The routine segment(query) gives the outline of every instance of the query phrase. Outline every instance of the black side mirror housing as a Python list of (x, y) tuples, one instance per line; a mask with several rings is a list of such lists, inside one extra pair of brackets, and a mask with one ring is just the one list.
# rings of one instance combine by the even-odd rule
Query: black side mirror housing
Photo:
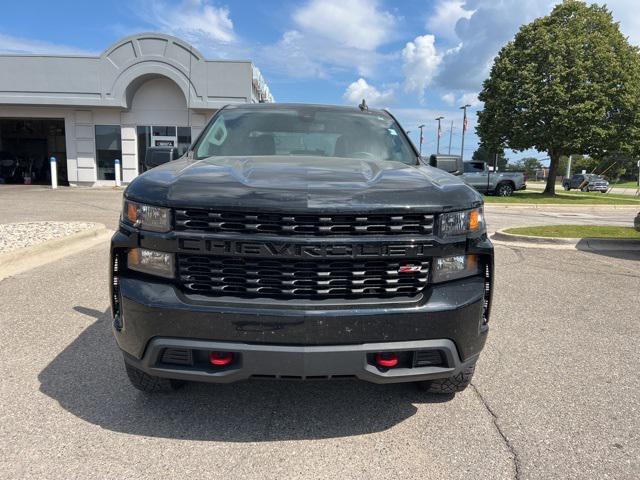
[(144, 163), (145, 171), (171, 161), (177, 159), (179, 155), (177, 148), (173, 147), (148, 147), (146, 151)]
[(456, 155), (438, 155), (432, 154), (429, 158), (427, 163), (431, 166), (445, 171), (451, 174), (456, 175), (461, 175), (464, 171), (464, 166), (463, 161), (461, 157)]

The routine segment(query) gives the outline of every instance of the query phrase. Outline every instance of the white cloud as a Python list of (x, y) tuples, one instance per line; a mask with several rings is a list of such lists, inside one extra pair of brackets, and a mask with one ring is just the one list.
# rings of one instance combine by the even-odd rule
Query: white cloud
[(462, 8), (468, 11), (473, 11), (472, 15), (467, 18), (462, 17), (456, 21), (455, 32), (460, 42), (459, 48), (448, 51), (443, 57), (442, 65), (438, 75), (437, 81), (441, 86), (462, 90), (477, 90), (488, 73), (494, 58), (502, 46), (512, 39), (522, 24), (527, 23), (539, 16), (547, 14), (553, 6), (553, 2), (549, 0), (502, 0), (498, 2), (491, 0), (466, 0)]
[(468, 10), (464, 8), (465, 3), (464, 0), (439, 0), (435, 7), (432, 15), (427, 19), (426, 26), (428, 32), (434, 34), (439, 38), (450, 40), (456, 40), (457, 36), (455, 30), (456, 24), (461, 18), (469, 19), (474, 12), (473, 10)]
[(98, 53), (71, 46), (56, 44), (39, 40), (21, 37), (17, 37), (0, 33), (0, 53), (7, 54), (31, 54), (54, 55), (98, 55)]
[(441, 96), (441, 98), (447, 105), (452, 106), (456, 103), (456, 98), (454, 93), (450, 92)]
[(368, 51), (374, 50), (382, 44), (388, 42), (396, 23), (395, 17), (389, 12), (380, 10), (378, 0), (312, 0), (293, 13), (293, 18), (299, 29), (307, 33), (351, 48)]
[(394, 95), (393, 90), (389, 89), (384, 91), (380, 91), (372, 85), (368, 84), (365, 79), (361, 78), (349, 85), (343, 95), (343, 97), (347, 103), (354, 104), (359, 104), (364, 98), (367, 104), (373, 106), (383, 106), (393, 101)]
[(467, 92), (462, 95), (458, 100), (459, 105), (464, 105), (468, 104), (473, 108), (479, 106), (482, 102), (479, 101), (478, 97), (478, 93), (471, 92)]
[(290, 77), (299, 78), (311, 77), (324, 78), (328, 76), (326, 68), (314, 55), (310, 55), (309, 49), (305, 45), (305, 37), (298, 31), (292, 30), (284, 33), (280, 41), (273, 45), (268, 46), (263, 49), (261, 53), (265, 60), (265, 66), (272, 70), (278, 70), (284, 72)]
[(261, 51), (270, 67), (294, 77), (328, 77), (331, 73), (355, 70), (361, 76), (371, 75), (376, 64), (388, 56), (378, 53), (377, 48), (384, 43), (392, 40), (397, 20), (391, 13), (380, 9), (378, 1), (356, 0), (311, 0), (293, 12), (292, 17), (295, 27), (285, 32), (280, 40), (275, 44), (264, 47)]
[(423, 35), (415, 38), (413, 42), (408, 42), (402, 51), (403, 65), (402, 69), (405, 77), (405, 90), (409, 92), (416, 92), (422, 100), (425, 88), (431, 83), (441, 61), (441, 56), (437, 53), (435, 45), (435, 37), (432, 35)]
[[(442, 0), (436, 8), (434, 20), (429, 19), (428, 23), (439, 29), (441, 35), (445, 36), (451, 33), (450, 29), (453, 23), (455, 35), (460, 43), (458, 47), (445, 52), (436, 82), (443, 87), (461, 90), (478, 90), (483, 79), (487, 77), (493, 60), (501, 48), (515, 36), (521, 25), (528, 23), (540, 16), (549, 14), (557, 1), (553, 0), (502, 0), (498, 2), (494, 0)], [(638, 5), (636, 1), (624, 0), (609, 0), (605, 2), (601, 0), (598, 3), (607, 5), (612, 12), (615, 20), (620, 21), (621, 31), (628, 36), (632, 43), (640, 44), (640, 18), (637, 14)], [(460, 15), (459, 9), (465, 14)], [(454, 4), (461, 4), (457, 8)]]
[(235, 43), (237, 39), (228, 8), (215, 6), (207, 0), (184, 0), (180, 3), (159, 1), (145, 2), (145, 9), (141, 16), (151, 23), (159, 27), (164, 31), (175, 35), (195, 44), (201, 44), (207, 41), (224, 44)]

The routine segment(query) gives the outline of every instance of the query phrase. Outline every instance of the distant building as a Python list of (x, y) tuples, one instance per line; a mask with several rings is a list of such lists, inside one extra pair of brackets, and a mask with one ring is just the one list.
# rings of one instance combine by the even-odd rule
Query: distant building
[(114, 180), (114, 159), (121, 159), (123, 182), (130, 182), (141, 170), (141, 164), (147, 147), (157, 145), (173, 145), (183, 152), (218, 108), (229, 103), (272, 102), (273, 98), (260, 72), (250, 61), (206, 60), (198, 50), (178, 38), (163, 34), (145, 33), (124, 38), (108, 48), (99, 56), (0, 55), (0, 167), (0, 177), (9, 177), (12, 160), (18, 163), (18, 173), (2, 181), (20, 181), (15, 178), (25, 177), (36, 182), (47, 183), (49, 178), (49, 156), (57, 157), (59, 182), (75, 185), (112, 185)]

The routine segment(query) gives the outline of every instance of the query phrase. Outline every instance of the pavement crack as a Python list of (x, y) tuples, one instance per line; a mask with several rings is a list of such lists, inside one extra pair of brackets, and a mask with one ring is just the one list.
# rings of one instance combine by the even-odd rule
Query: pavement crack
[(492, 416), (492, 421), (496, 430), (502, 439), (510, 454), (514, 469), (514, 477), (516, 480), (520, 480), (521, 476), (521, 471), (520, 460), (516, 451), (513, 445), (505, 433), (500, 426), (498, 420), (499, 418), (489, 405), (483, 395), (475, 384), (471, 383), (471, 386), (479, 399), (487, 411)]

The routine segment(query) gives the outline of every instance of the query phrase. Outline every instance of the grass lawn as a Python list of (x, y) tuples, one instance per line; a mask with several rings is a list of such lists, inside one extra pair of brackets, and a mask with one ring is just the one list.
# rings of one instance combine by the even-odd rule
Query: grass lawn
[(640, 198), (627, 195), (618, 194), (570, 191), (569, 192), (561, 191), (557, 192), (555, 196), (547, 196), (542, 194), (542, 192), (528, 191), (516, 191), (509, 197), (502, 197), (489, 195), (484, 197), (486, 204), (503, 204), (518, 203), (541, 204), (555, 204), (578, 205), (582, 204), (605, 205), (638, 205), (640, 208)]
[(640, 240), (640, 232), (638, 232), (631, 227), (584, 225), (556, 225), (553, 226), (519, 227), (509, 228), (505, 230), (506, 233), (535, 236), (548, 237), (583, 238), (617, 238), (636, 239)]
[(630, 181), (628, 182), (623, 182), (615, 184), (613, 184), (610, 186), (621, 188), (638, 188), (638, 185), (636, 181)]

